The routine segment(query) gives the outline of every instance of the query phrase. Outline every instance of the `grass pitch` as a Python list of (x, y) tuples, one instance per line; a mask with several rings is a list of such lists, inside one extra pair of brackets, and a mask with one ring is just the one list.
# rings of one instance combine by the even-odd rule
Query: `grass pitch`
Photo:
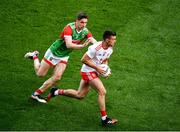
[[(180, 130), (180, 93), (179, 89), (180, 85), (180, 36), (179, 38), (180, 30), (180, 0), (153, 0), (149, 1), (145, 0), (85, 0), (71, 1), (61, 0), (0, 0), (0, 42), (1, 46), (0, 59), (1, 64), (0, 69), (0, 75), (1, 79), (0, 84), (1, 88), (0, 93), (0, 130), (83, 130), (112, 131), (121, 130)], [(97, 40), (101, 40), (103, 31), (110, 28), (117, 32), (117, 42), (113, 54), (110, 59), (110, 65), (113, 74), (108, 80), (102, 79), (107, 90), (107, 95), (106, 99), (108, 116), (117, 118), (120, 122), (115, 126), (106, 128), (101, 126), (100, 121), (100, 115), (97, 102), (97, 94), (92, 89), (85, 99), (81, 101), (64, 97), (58, 97), (54, 99), (47, 105), (29, 101), (28, 99), (32, 92), (37, 88), (51, 75), (52, 71), (43, 79), (35, 76), (33, 69), (33, 63), (24, 59), (23, 56), (28, 50), (40, 50), (40, 58), (42, 58), (46, 50), (58, 37), (59, 33), (66, 24), (73, 21), (76, 15), (80, 11), (86, 11), (89, 15), (88, 27)], [(62, 79), (58, 84), (61, 88), (78, 88), (80, 78), (79, 71), (82, 65), (80, 59), (85, 50), (74, 51), (71, 55), (68, 67)]]

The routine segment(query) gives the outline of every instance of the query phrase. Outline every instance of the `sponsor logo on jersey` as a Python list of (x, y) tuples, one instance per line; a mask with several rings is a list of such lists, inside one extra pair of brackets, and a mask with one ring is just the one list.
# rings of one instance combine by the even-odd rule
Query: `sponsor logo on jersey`
[(51, 56), (49, 60), (52, 61), (53, 60), (53, 56), (52, 58)]
[(85, 36), (85, 34), (83, 32), (82, 35), (83, 39)]

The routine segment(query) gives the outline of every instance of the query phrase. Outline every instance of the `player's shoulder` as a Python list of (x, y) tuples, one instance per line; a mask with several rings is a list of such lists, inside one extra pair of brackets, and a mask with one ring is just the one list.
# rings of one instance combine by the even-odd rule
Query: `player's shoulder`
[(111, 46), (107, 49), (112, 50), (113, 50), (113, 47)]
[(75, 27), (75, 22), (70, 22), (72, 23), (68, 23), (65, 27), (70, 27), (68, 28), (74, 29)]
[(102, 41), (99, 41), (90, 46), (91, 49), (93, 49), (97, 50), (102, 47)]
[(88, 32), (89, 31), (87, 27), (84, 27), (83, 30), (84, 31)]
[(68, 26), (74, 26), (75, 24), (75, 22), (71, 22), (66, 25)]
[(102, 41), (99, 41), (97, 42), (92, 45), (93, 47), (97, 47), (101, 45), (102, 45)]
[(73, 27), (72, 24), (73, 23), (68, 23), (70, 24), (65, 25), (63, 29), (63, 31), (72, 31), (73, 28), (71, 27)]
[(114, 48), (110, 47), (110, 52), (113, 53), (113, 49)]
[(113, 47), (109, 47), (108, 50), (108, 51), (111, 55), (113, 52)]

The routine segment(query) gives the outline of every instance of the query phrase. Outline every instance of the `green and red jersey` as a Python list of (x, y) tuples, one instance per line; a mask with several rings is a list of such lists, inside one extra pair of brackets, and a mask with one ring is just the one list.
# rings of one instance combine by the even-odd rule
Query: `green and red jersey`
[(69, 55), (72, 51), (74, 49), (68, 48), (66, 46), (65, 41), (65, 37), (72, 37), (72, 43), (77, 44), (79, 44), (85, 39), (92, 37), (92, 34), (91, 33), (86, 27), (84, 28), (79, 32), (77, 31), (75, 26), (75, 22), (71, 23), (70, 23), (64, 27), (64, 28), (60, 35), (60, 38), (55, 41), (50, 47), (51, 52), (56, 56), (58, 57), (62, 57), (69, 56)]

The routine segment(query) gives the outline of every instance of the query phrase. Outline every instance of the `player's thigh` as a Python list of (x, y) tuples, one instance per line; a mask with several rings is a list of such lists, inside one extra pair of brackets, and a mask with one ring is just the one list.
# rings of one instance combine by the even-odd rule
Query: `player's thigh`
[(102, 82), (99, 78), (96, 78), (94, 79), (89, 82), (92, 87), (93, 88), (98, 92), (104, 94), (106, 93), (106, 90)]
[(63, 74), (66, 68), (67, 64), (61, 63), (59, 63), (55, 66), (53, 76), (56, 78), (61, 78), (61, 77)]
[(78, 91), (78, 93), (80, 96), (84, 96), (88, 94), (87, 93), (89, 92), (89, 84), (85, 81), (82, 79), (81, 79)]
[(42, 76), (46, 75), (48, 71), (51, 66), (43, 60), (42, 59), (40, 66), (40, 67), (37, 73), (38, 75)]

